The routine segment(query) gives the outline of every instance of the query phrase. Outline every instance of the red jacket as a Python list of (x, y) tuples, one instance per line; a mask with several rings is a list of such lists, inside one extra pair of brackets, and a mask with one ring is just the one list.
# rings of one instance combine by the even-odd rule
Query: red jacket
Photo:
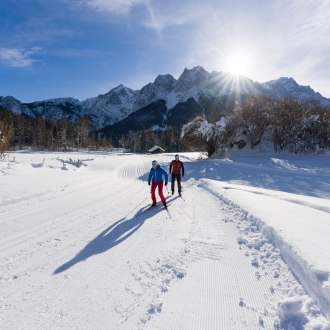
[(170, 173), (173, 175), (180, 175), (182, 170), (182, 178), (184, 175), (184, 167), (183, 162), (182, 162), (179, 160), (173, 160), (170, 165), (169, 172)]

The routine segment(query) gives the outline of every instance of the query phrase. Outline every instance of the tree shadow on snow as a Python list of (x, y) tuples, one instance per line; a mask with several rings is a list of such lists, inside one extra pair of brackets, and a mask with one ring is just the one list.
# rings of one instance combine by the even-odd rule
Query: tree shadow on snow
[(55, 275), (63, 272), (67, 270), (78, 263), (86, 260), (92, 256), (98, 254), (103, 253), (111, 249), (124, 241), (132, 235), (143, 225), (146, 220), (150, 218), (156, 213), (159, 208), (146, 212), (149, 207), (149, 205), (140, 209), (133, 217), (129, 219), (123, 218), (117, 221), (104, 230), (96, 237), (90, 242), (72, 259), (68, 261), (56, 269), (52, 274)]

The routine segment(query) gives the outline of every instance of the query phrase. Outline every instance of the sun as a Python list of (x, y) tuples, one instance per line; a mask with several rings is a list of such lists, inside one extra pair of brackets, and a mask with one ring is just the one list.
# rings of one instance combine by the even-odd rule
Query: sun
[(235, 75), (247, 75), (249, 71), (249, 58), (244, 54), (233, 54), (235, 55), (228, 56), (225, 63), (224, 71)]

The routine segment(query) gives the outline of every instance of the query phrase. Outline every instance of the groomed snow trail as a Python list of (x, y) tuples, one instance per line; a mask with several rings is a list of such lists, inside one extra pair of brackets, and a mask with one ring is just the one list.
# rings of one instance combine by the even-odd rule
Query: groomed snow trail
[[(240, 207), (206, 189), (195, 178), (184, 182), (184, 199), (164, 193), (167, 197), (171, 218), (161, 206), (144, 212), (150, 203), (150, 194), (145, 177), (154, 156), (124, 155), (96, 156), (86, 168), (77, 171), (68, 165), (69, 176), (56, 165), (51, 157), (46, 159), (44, 168), (28, 169), (29, 176), (42, 172), (42, 177), (61, 181), (57, 187), (42, 183), (43, 191), (27, 193), (23, 196), (6, 197), (0, 204), (1, 225), (3, 230), (0, 234), (0, 329), (243, 329), (272, 329), (276, 328), (309, 329), (329, 329), (316, 326), (323, 316), (294, 276), (277, 249)], [(173, 159), (173, 155), (164, 155), (156, 157), (166, 165)], [(21, 184), (31, 184), (27, 177)], [(302, 306), (308, 302), (306, 312)]]
[[(246, 213), (242, 210), (200, 188), (196, 187), (197, 183), (186, 189), (184, 195), (187, 201), (175, 206), (176, 218), (178, 222), (184, 213), (191, 211), (191, 234), (186, 243), (184, 261), (186, 276), (184, 280), (174, 283), (169, 293), (163, 297), (161, 313), (151, 320), (148, 329), (268, 329), (281, 328), (303, 329), (308, 322), (304, 318), (300, 304), (307, 300), (314, 314), (315, 324), (318, 324), (318, 318), (321, 314), (318, 308), (311, 300), (282, 259), (278, 251), (265, 236), (258, 231), (256, 224), (247, 219)], [(288, 300), (292, 303), (290, 308), (297, 309), (296, 315), (281, 315), (281, 306)], [(252, 241), (256, 243), (251, 246), (243, 244)]]

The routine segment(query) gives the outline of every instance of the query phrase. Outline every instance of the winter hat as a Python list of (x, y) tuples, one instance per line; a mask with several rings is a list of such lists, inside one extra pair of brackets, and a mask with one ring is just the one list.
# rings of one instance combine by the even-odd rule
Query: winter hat
[(153, 160), (152, 163), (152, 165), (158, 165), (158, 162), (155, 160)]

